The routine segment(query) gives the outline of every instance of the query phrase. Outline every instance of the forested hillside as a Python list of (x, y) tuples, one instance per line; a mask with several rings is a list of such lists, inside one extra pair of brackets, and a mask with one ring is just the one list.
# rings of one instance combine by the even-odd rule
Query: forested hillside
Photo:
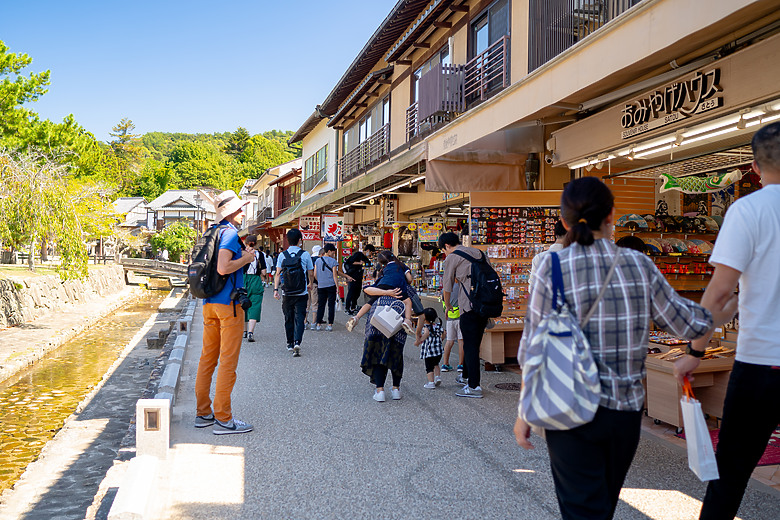
[(0, 247), (13, 251), (23, 249), (31, 252), (55, 241), (62, 257), (62, 271), (66, 276), (86, 274), (86, 241), (111, 234), (116, 219), (110, 202), (121, 196), (142, 196), (152, 200), (167, 190), (206, 187), (239, 191), (246, 179), (256, 178), (268, 168), (300, 156), (300, 150), (287, 146), (287, 140), (294, 132), (274, 130), (253, 136), (242, 126), (233, 132), (194, 134), (150, 132), (144, 135), (134, 134), (135, 126), (130, 118), (121, 119), (113, 128), (108, 142), (99, 141), (70, 115), (58, 123), (42, 119), (30, 106), (48, 91), (50, 72), (26, 72), (33, 59), (24, 53), (14, 53), (0, 40)]

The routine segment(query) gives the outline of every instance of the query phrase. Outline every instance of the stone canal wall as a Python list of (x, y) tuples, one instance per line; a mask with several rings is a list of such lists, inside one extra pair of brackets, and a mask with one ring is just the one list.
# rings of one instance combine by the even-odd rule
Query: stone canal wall
[(11, 277), (0, 280), (0, 328), (21, 325), (35, 320), (70, 304), (80, 304), (121, 292), (125, 287), (123, 270), (121, 266), (108, 266), (96, 269), (90, 269), (88, 277), (82, 280), (73, 280), (61, 281), (57, 275), (32, 276), (23, 278)]

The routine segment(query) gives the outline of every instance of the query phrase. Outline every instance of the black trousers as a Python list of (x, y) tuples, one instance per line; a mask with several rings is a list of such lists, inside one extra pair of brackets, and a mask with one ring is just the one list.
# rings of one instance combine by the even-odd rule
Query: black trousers
[(316, 317), (316, 324), (322, 324), (324, 316), (326, 303), (327, 301), (328, 311), (328, 324), (332, 325), (334, 321), (335, 307), (337, 289), (335, 285), (330, 287), (322, 288), (317, 288), (318, 300), (318, 305)]
[(469, 387), (474, 388), (480, 386), (480, 371), (479, 350), (483, 335), (487, 324), (488, 318), (482, 316), (473, 311), (469, 311), (461, 314), (460, 319), (460, 325), (464, 343), (463, 344), (464, 358), (463, 363), (464, 367), (462, 377), (467, 378)]
[(562, 519), (567, 520), (605, 520), (613, 517), (623, 483), (632, 461), (640, 438), (641, 411), (617, 411), (599, 407), (592, 422), (570, 430), (560, 431), (546, 430), (546, 439), (554, 482)]
[(352, 311), (357, 310), (357, 301), (359, 297), (362, 290), (362, 276), (354, 276), (353, 274), (354, 281), (348, 282), (347, 293), (345, 299), (345, 309), (348, 311)]
[(284, 316), (286, 337), (288, 345), (300, 344), (302, 340), (308, 297), (308, 295), (292, 296), (283, 296), (282, 308)]
[[(378, 364), (373, 366), (372, 375), (371, 379), (373, 384), (377, 387), (384, 387), (386, 382), (388, 371), (388, 367), (382, 364)], [(397, 387), (400, 386), (401, 376), (398, 374), (393, 373), (392, 376), (393, 386)]]
[(709, 482), (704, 500), (700, 520), (733, 519), (737, 513), (751, 475), (765, 450), (770, 437), (780, 422), (780, 367), (758, 365), (735, 361), (729, 381), (723, 409), (723, 415), (716, 455), (720, 479)]

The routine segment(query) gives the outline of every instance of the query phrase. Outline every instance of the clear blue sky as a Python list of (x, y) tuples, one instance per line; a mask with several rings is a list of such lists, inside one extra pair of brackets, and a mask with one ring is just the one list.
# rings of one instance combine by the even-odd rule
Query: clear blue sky
[(110, 129), (124, 116), (135, 122), (137, 134), (152, 131), (199, 133), (232, 131), (241, 125), (254, 134), (273, 129), (297, 130), (318, 104), (322, 103), (397, 0), (278, 1), (258, 0), (233, 1), (169, 0), (122, 2), (111, 0), (0, 0), (0, 39), (14, 52), (28, 54), (34, 61), (25, 71), (52, 71), (49, 92), (29, 106), (43, 118), (58, 122), (68, 114), (100, 140), (108, 140)]

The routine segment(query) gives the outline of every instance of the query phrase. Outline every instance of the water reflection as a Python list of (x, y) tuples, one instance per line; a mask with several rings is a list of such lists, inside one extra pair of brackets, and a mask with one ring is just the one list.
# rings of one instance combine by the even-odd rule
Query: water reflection
[(0, 385), (0, 493), (14, 484), (29, 463), (35, 460), (46, 442), (53, 437), (86, 394), (96, 385), (132, 337), (156, 309), (167, 294), (163, 291), (147, 291), (141, 298), (111, 314), (108, 319), (100, 321), (43, 358), (31, 367)]

